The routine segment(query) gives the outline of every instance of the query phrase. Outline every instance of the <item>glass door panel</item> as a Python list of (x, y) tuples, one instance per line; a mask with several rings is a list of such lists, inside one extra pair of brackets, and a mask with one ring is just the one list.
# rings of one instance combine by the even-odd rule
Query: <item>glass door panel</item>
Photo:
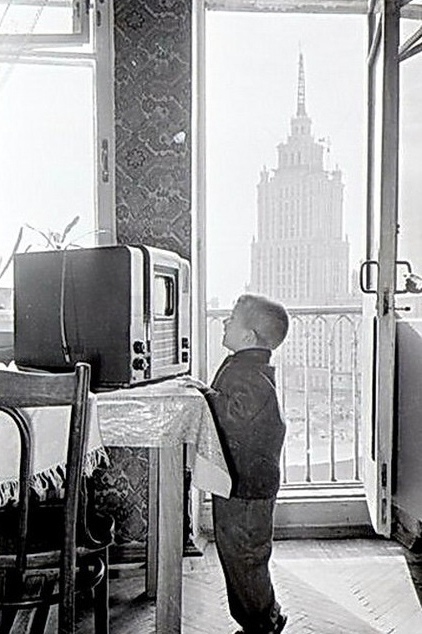
[(393, 410), (395, 351), (395, 319), (394, 308), (396, 277), (398, 171), (398, 122), (399, 86), (398, 77), (399, 19), (397, 4), (394, 0), (383, 0), (369, 16), (368, 93), (367, 250), (368, 261), (362, 275), (363, 287), (370, 291), (364, 306), (363, 325), (364, 340), (363, 349), (363, 363), (364, 373), (362, 386), (363, 394), (364, 463), (365, 469), (364, 478), (370, 515), (375, 531), (388, 537), (391, 531), (392, 446), (393, 442)]
[[(422, 182), (420, 171), (422, 163), (422, 121), (420, 115), (422, 111), (422, 57), (420, 53), (402, 60), (400, 64), (400, 132), (399, 151), (400, 169), (399, 173), (398, 260), (409, 262), (415, 276), (414, 280), (417, 293), (396, 295), (396, 306), (400, 311), (400, 317), (403, 321), (422, 318), (422, 227), (421, 216)], [(402, 47), (413, 35), (421, 32), (422, 20), (402, 19), (401, 23), (400, 40)], [(397, 284), (399, 289), (403, 289), (408, 271), (402, 264), (397, 270)], [(421, 33), (418, 40), (422, 41)]]
[(356, 285), (357, 272), (364, 253), (362, 237), (365, 212), (364, 152), (365, 144), (365, 35), (366, 19), (364, 15), (306, 15), (209, 11), (206, 15), (206, 219), (208, 327), (208, 367), (210, 379), (226, 351), (221, 346), (221, 323), (239, 294), (247, 291), (265, 294), (284, 303), (291, 311), (291, 330), (282, 351), (273, 358), (289, 424), (282, 467), (284, 481), (289, 485), (307, 482), (360, 484), (360, 331), (361, 295)]

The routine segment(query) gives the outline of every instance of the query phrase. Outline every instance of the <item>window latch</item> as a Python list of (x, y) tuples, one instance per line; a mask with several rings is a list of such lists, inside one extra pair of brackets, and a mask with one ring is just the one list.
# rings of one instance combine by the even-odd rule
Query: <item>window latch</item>
[(108, 183), (110, 174), (109, 173), (109, 145), (107, 139), (103, 139), (101, 143), (100, 161), (101, 167), (101, 175), (103, 183)]

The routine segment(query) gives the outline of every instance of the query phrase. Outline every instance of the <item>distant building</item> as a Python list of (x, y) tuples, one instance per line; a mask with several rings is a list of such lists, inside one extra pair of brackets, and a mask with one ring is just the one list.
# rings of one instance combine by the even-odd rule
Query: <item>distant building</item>
[(276, 170), (263, 169), (258, 186), (258, 223), (257, 236), (252, 242), (250, 290), (282, 301), (289, 306), (304, 305), (337, 305), (350, 302), (349, 287), (349, 243), (344, 235), (343, 216), (343, 189), (342, 174), (338, 167), (333, 171), (327, 171), (324, 167), (324, 146), (322, 141), (316, 142), (311, 133), (311, 120), (305, 110), (305, 82), (303, 56), (300, 52), (299, 63), (297, 107), (296, 116), (291, 119), (291, 132), (286, 142), (278, 145), (278, 164)]
[[(296, 116), (291, 119), (291, 130), (286, 142), (278, 144), (278, 164), (275, 170), (262, 169), (258, 186), (257, 215), (258, 220), (257, 237), (253, 240), (251, 252), (251, 275), (250, 290), (283, 302), (288, 307), (311, 307), (359, 305), (360, 299), (356, 294), (356, 273), (353, 279), (353, 290), (349, 291), (349, 244), (344, 232), (343, 194), (344, 186), (340, 169), (329, 170), (324, 167), (324, 149), (331, 150), (322, 140), (314, 141), (311, 130), (312, 122), (306, 112), (305, 101), (305, 81), (303, 56), (300, 52), (299, 60), (297, 106)], [(326, 315), (323, 308), (319, 316), (315, 313), (292, 315), (290, 333), (283, 350), (283, 364), (289, 368), (289, 385), (302, 386), (305, 379), (303, 367), (310, 368), (308, 379), (312, 388), (325, 388), (329, 376), (336, 376), (337, 383), (348, 389), (355, 362), (358, 343), (356, 336), (359, 317), (341, 317), (337, 314)]]

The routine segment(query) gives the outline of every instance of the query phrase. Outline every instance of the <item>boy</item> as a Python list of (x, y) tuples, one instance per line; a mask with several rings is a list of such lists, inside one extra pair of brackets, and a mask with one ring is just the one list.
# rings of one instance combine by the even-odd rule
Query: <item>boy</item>
[(288, 315), (282, 305), (258, 295), (246, 294), (239, 298), (230, 316), (224, 322), (223, 345), (234, 353), (223, 361), (209, 389), (198, 381), (189, 381), (204, 393), (212, 410), (232, 481), (232, 488), (229, 500), (213, 495), (213, 514), (216, 545), (225, 578), (231, 615), (242, 627), (238, 634), (279, 633), (284, 629), (287, 619), (276, 602), (268, 566), (272, 548), (273, 512), (280, 479), (280, 456), (285, 434), (285, 425), (279, 410), (275, 386), (274, 369), (269, 363), (271, 352), (283, 342), (288, 330)]

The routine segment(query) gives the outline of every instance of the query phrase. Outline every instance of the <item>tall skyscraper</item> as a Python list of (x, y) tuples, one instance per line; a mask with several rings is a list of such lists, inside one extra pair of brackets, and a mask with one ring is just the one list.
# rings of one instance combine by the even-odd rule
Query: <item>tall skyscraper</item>
[(257, 236), (253, 240), (251, 252), (251, 277), (250, 290), (284, 302), (287, 306), (304, 305), (324, 305), (343, 304), (350, 300), (349, 289), (349, 243), (344, 235), (342, 174), (337, 166), (333, 171), (324, 167), (324, 145), (322, 141), (315, 141), (312, 132), (312, 122), (306, 111), (304, 60), (300, 52), (298, 74), (297, 111), (291, 122), (290, 133), (286, 141), (277, 146), (278, 164), (275, 170), (262, 169), (258, 186), (257, 214), (258, 218)]

